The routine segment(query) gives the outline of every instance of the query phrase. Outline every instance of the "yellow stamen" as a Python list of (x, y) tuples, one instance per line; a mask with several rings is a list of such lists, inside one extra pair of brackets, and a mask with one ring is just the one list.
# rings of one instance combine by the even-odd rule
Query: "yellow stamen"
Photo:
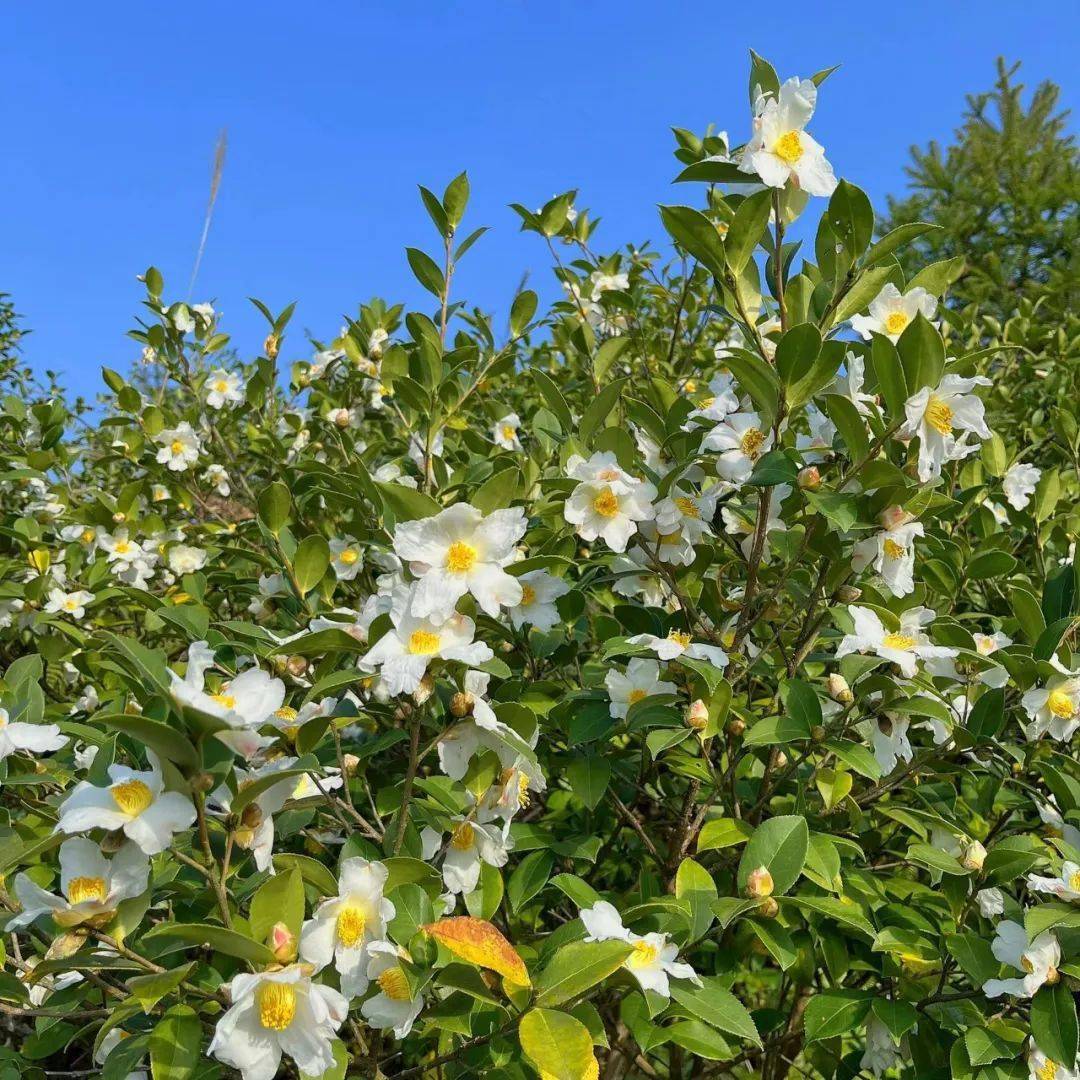
[(178, 440), (174, 440), (170, 446), (171, 452), (175, 455), (179, 455), (183, 453), (185, 448), (184, 444)]
[(885, 329), (888, 335), (897, 336), (901, 334), (907, 326), (910, 321), (910, 317), (903, 311), (893, 311), (884, 320)]
[(627, 966), (634, 968), (646, 967), (655, 964), (659, 955), (657, 947), (643, 940), (633, 942), (633, 951), (626, 962)]
[(71, 904), (77, 904), (91, 901), (104, 902), (106, 895), (106, 888), (105, 879), (98, 877), (77, 877), (70, 880), (66, 890), (68, 899)]
[(425, 630), (416, 630), (411, 634), (408, 644), (409, 653), (415, 655), (432, 655), (438, 651), (440, 644), (440, 636), (436, 633)]
[(214, 384), (214, 389), (219, 393), (223, 393), (227, 392), (229, 388), (229, 384), (224, 380), (219, 379)]
[(234, 709), (237, 703), (235, 697), (229, 694), (223, 692), (211, 695), (211, 699), (224, 708), (229, 709)]
[(295, 990), (291, 984), (276, 982), (263, 982), (259, 987), (256, 995), (259, 1012), (259, 1019), (262, 1026), (268, 1030), (282, 1031), (289, 1027), (295, 1017), (297, 1001)]
[(478, 554), (477, 549), (471, 545), (462, 541), (455, 541), (449, 547), (446, 558), (446, 568), (452, 573), (460, 574), (467, 573), (472, 570), (477, 560)]
[(530, 584), (522, 584), (522, 595), (521, 606), (530, 606), (536, 601), (536, 591)]
[(886, 556), (891, 559), (896, 560), (903, 558), (906, 552), (905, 548), (890, 538), (886, 538), (883, 544), (883, 549)]
[(686, 381), (684, 388), (688, 394), (694, 394), (697, 390), (697, 386), (696, 381), (691, 379)]
[(376, 982), (384, 995), (394, 1001), (411, 1001), (411, 994), (409, 988), (408, 981), (404, 972), (400, 967), (394, 967), (386, 970), (376, 977)]
[(516, 436), (516, 430), (512, 427), (508, 425), (504, 425), (502, 428), (502, 436), (505, 441), (513, 441)]
[(904, 651), (910, 650), (916, 644), (915, 639), (911, 636), (899, 633), (889, 633), (882, 639), (882, 645), (887, 648)]
[(357, 905), (349, 904), (342, 908), (337, 917), (336, 932), (339, 943), (346, 948), (352, 948), (362, 942), (367, 920), (365, 911)]
[(614, 517), (619, 511), (619, 499), (610, 488), (606, 487), (597, 494), (593, 501), (593, 508), (597, 514), (603, 517), (608, 518)]
[(274, 716), (279, 719), (288, 722), (296, 720), (298, 716), (298, 712), (295, 708), (284, 705), (275, 711)]
[(1070, 890), (1074, 892), (1080, 892), (1080, 871), (1073, 873), (1070, 877), (1068, 882)]
[(747, 430), (741, 438), (740, 447), (742, 453), (752, 461), (756, 461), (760, 456), (765, 440), (765, 436), (762, 431), (756, 428), (752, 428)]
[(1047, 1058), (1035, 1073), (1037, 1080), (1055, 1080), (1058, 1066), (1056, 1062)]
[(1052, 714), (1063, 719), (1071, 719), (1076, 715), (1077, 707), (1073, 700), (1065, 693), (1059, 690), (1050, 691), (1047, 701), (1047, 706)]
[(89, 544), (91, 542), (95, 539), (95, 532), (91, 529), (87, 529), (82, 532), (81, 536), (82, 542)]
[(646, 690), (638, 688), (639, 689), (633, 689), (628, 696), (628, 703), (632, 705), (644, 699), (648, 696), (648, 692)]
[(72, 612), (78, 607), (78, 601), (71, 598), (66, 598), (63, 604), (65, 610)]
[(687, 632), (673, 630), (668, 633), (668, 640), (677, 643), (684, 649), (690, 645), (691, 641), (691, 635)]
[(772, 151), (775, 155), (789, 165), (796, 164), (801, 158), (804, 152), (799, 131), (792, 130), (785, 133), (773, 144)]
[(132, 549), (133, 545), (132, 543), (126, 540), (119, 540), (114, 545), (114, 551), (118, 554), (122, 555), (127, 553)]
[(924, 415), (925, 421), (943, 435), (949, 435), (952, 430), (953, 410), (939, 397), (932, 394), (927, 404)]
[(120, 810), (132, 817), (138, 816), (151, 806), (154, 800), (151, 790), (145, 783), (137, 779), (130, 779), (114, 785), (110, 789), (111, 796)]
[(530, 797), (528, 793), (528, 788), (529, 778), (525, 773), (519, 772), (518, 777), (518, 803), (520, 808), (527, 808), (530, 802)]
[(346, 565), (350, 566), (356, 563), (359, 558), (359, 553), (355, 550), (350, 548), (346, 548), (338, 556), (340, 561)]
[(463, 822), (457, 826), (452, 834), (450, 842), (451, 846), (457, 850), (462, 851), (470, 850), (474, 846), (475, 836), (475, 831), (472, 825), (468, 822)]
[(675, 504), (685, 517), (695, 519), (699, 519), (701, 515), (700, 510), (696, 503), (689, 497), (682, 496), (674, 499)]

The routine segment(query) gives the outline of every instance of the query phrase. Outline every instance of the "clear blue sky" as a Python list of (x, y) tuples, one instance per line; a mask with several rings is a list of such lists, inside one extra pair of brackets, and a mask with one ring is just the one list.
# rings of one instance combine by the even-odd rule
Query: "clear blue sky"
[(106, 4), (8, 4), (0, 49), (5, 148), (0, 164), (3, 224), (0, 246), (0, 290), (13, 293), (31, 333), (24, 352), (34, 367), (61, 370), (71, 390), (96, 393), (100, 364), (124, 369), (138, 350), (123, 336), (140, 304), (136, 274), (152, 263), (163, 269), (171, 297), (184, 299), (200, 230), (216, 133), (227, 126), (230, 150), (209, 244), (193, 300), (215, 300), (235, 344), (247, 355), (257, 351), (266, 328), (244, 297), (255, 295), (275, 309), (300, 301), (283, 360), (308, 355), (300, 330), (331, 338), (345, 313), (375, 294), (414, 305), (425, 301), (404, 260), (405, 245), (431, 246), (432, 232), (415, 190), (418, 181), (438, 190), (463, 167), (469, 170), (474, 195), (466, 223), (494, 227), (461, 264), (460, 290), (486, 308), (503, 310), (524, 270), (534, 286), (552, 292), (542, 241), (518, 230), (511, 200), (534, 206), (567, 187), (581, 188), (580, 202), (604, 217), (596, 245), (603, 250), (662, 235), (654, 207), (698, 195), (690, 186), (672, 189), (671, 124), (700, 130), (713, 121), (740, 142), (747, 135), (747, 48), (753, 47), (773, 60), (782, 78), (842, 63), (825, 88), (812, 129), (840, 174), (867, 189), (876, 203), (900, 187), (909, 144), (948, 136), (961, 115), (965, 93), (989, 86), (998, 53), (1022, 60), (1028, 81), (1049, 77), (1062, 85), (1065, 104), (1077, 108), (1077, 8), (1053, 1), (1038, 8), (1014, 2), (756, 3), (529, 0), (295, 2), (150, 4), (111, 1)]

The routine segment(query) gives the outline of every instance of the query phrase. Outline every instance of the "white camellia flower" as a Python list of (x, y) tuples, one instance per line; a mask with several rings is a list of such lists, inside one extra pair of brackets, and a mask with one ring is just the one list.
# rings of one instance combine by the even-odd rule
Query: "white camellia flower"
[(1031, 722), (1024, 727), (1026, 737), (1032, 741), (1048, 734), (1052, 738), (1064, 742), (1069, 740), (1080, 726), (1080, 678), (1069, 671), (1058, 676), (1053, 676), (1045, 686), (1031, 689), (1023, 694), (1021, 703)]
[(1017, 511), (1025, 509), (1029, 503), (1030, 497), (1035, 491), (1042, 474), (1041, 470), (1035, 466), (1028, 463), (1015, 462), (1006, 472), (1002, 482), (1003, 491), (1007, 501)]
[(173, 545), (168, 552), (167, 561), (172, 572), (180, 575), (193, 573), (204, 568), (207, 560), (207, 554), (205, 550), (194, 546), (180, 543)]
[(657, 527), (655, 521), (647, 521), (640, 524), (641, 546), (661, 562), (677, 566), (691, 566), (696, 556), (694, 545), (677, 525), (668, 532), (661, 532)]
[(96, 538), (98, 546), (107, 553), (107, 560), (109, 564), (118, 562), (125, 563), (135, 562), (143, 558), (146, 553), (139, 543), (130, 538), (128, 528), (121, 528), (112, 534), (99, 527)]
[[(1013, 640), (1003, 633), (997, 632), (988, 635), (976, 632), (972, 634), (979, 656), (988, 657), (998, 650), (1013, 645)], [(1002, 688), (1008, 681), (1009, 676), (1006, 669), (999, 663), (981, 672), (977, 675), (977, 681), (991, 688)]]
[(277, 1075), (283, 1054), (292, 1059), (302, 1073), (320, 1076), (334, 1065), (332, 1042), (348, 1012), (348, 1002), (337, 990), (314, 983), (301, 965), (293, 965), (280, 970), (235, 975), (228, 987), (232, 1005), (218, 1022), (207, 1053), (223, 1063), (239, 1070), (244, 1080), (272, 1080)]
[(219, 409), (243, 402), (244, 398), (244, 388), (243, 381), (238, 373), (228, 371), (220, 367), (209, 374), (203, 387), (206, 393), (206, 404), (213, 409)]
[(522, 594), (521, 584), (506, 572), (504, 567), (515, 560), (517, 543), (525, 533), (527, 521), (522, 507), (497, 510), (486, 516), (467, 503), (459, 503), (431, 517), (400, 523), (395, 529), (394, 550), (419, 580), (412, 601), (412, 614), (438, 622), (448, 619), (461, 596), (471, 593), (486, 614), (497, 618), (501, 606), (513, 607), (520, 603)]
[(852, 329), (869, 341), (874, 333), (885, 336), (895, 343), (919, 313), (931, 320), (937, 311), (937, 300), (925, 289), (916, 286), (904, 294), (891, 282), (884, 286), (876, 298), (870, 303), (867, 316), (856, 315), (851, 321)]
[(705, 538), (713, 535), (711, 524), (714, 516), (719, 493), (717, 486), (699, 495), (678, 484), (672, 486), (668, 496), (658, 502), (655, 507), (655, 525), (659, 535), (666, 536), (678, 532), (691, 545), (699, 543)]
[(920, 441), (918, 464), (919, 479), (924, 483), (940, 476), (942, 466), (945, 462), (963, 459), (978, 450), (978, 444), (968, 443), (968, 434), (974, 434), (980, 440), (990, 439), (992, 434), (985, 422), (983, 401), (970, 392), (975, 386), (991, 386), (991, 380), (982, 376), (966, 378), (950, 374), (944, 376), (936, 389), (924, 387), (907, 399), (905, 405), (906, 423), (897, 431), (896, 438), (908, 439), (918, 436)]
[(808, 464), (824, 461), (831, 453), (833, 441), (836, 434), (836, 428), (831, 419), (811, 402), (805, 409), (805, 417), (809, 431), (796, 435), (796, 448)]
[(854, 623), (853, 632), (842, 639), (836, 654), (838, 659), (853, 653), (873, 653), (897, 665), (906, 679), (916, 674), (918, 659), (953, 658), (958, 654), (955, 649), (933, 645), (922, 629), (934, 619), (934, 611), (923, 607), (909, 609), (900, 615), (900, 625), (897, 631), (887, 631), (877, 613), (868, 607), (849, 604), (848, 611)]
[(876, 400), (874, 395), (863, 393), (862, 388), (865, 381), (865, 363), (863, 357), (849, 350), (845, 355), (842, 370), (837, 375), (831, 391), (847, 398), (853, 403), (861, 416), (870, 416), (870, 407)]
[(722, 669), (728, 665), (728, 656), (721, 647), (694, 642), (690, 633), (673, 629), (664, 637), (645, 633), (632, 636), (627, 639), (628, 644), (643, 645), (653, 650), (660, 660), (669, 661), (683, 656), (708, 662), (714, 666)]
[(1005, 899), (1003, 892), (997, 888), (985, 888), (978, 891), (975, 897), (981, 916), (988, 919), (999, 916), (1004, 913)]
[(729, 415), (740, 410), (740, 399), (734, 383), (734, 377), (727, 371), (714, 376), (708, 383), (709, 395), (700, 403), (699, 407), (688, 414), (688, 421), (698, 417), (717, 423), (722, 421)]
[(626, 718), (629, 708), (634, 704), (654, 695), (677, 694), (678, 690), (676, 684), (660, 680), (660, 665), (654, 660), (637, 657), (630, 660), (623, 674), (613, 668), (606, 673), (605, 686), (610, 697), (609, 714), (614, 718)]
[(475, 667), (493, 658), (493, 652), (486, 643), (475, 641), (475, 625), (472, 619), (457, 613), (437, 624), (428, 618), (418, 617), (412, 610), (415, 585), (410, 589), (397, 588), (394, 593), (390, 613), (392, 625), (358, 663), (365, 670), (378, 671), (390, 696), (416, 692), (430, 662), (437, 659), (456, 661)]
[(777, 95), (759, 93), (755, 103), (752, 135), (743, 151), (739, 166), (742, 171), (757, 175), (767, 187), (783, 188), (789, 180), (808, 195), (830, 196), (837, 186), (837, 180), (820, 144), (807, 134), (805, 128), (813, 114), (817, 99), (817, 87), (813, 80), (794, 77), (782, 84)]
[(869, 566), (881, 577), (889, 591), (896, 597), (903, 597), (914, 591), (915, 537), (924, 536), (923, 524), (916, 522), (910, 522), (880, 532), (856, 543), (853, 550), (852, 567), (857, 573)]
[(1034, 1039), (1029, 1039), (1027, 1061), (1029, 1073), (1029, 1080), (1080, 1080), (1080, 1072), (1077, 1068), (1076, 1062), (1065, 1064), (1047, 1057), (1045, 1053), (1036, 1046)]
[(201, 441), (189, 422), (183, 421), (175, 428), (162, 430), (156, 437), (156, 441), (162, 445), (157, 452), (156, 459), (159, 464), (165, 464), (170, 471), (183, 471), (195, 465), (202, 450)]
[(95, 595), (84, 590), (78, 590), (71, 592), (66, 592), (62, 589), (54, 588), (49, 591), (47, 604), (44, 609), (46, 613), (60, 613), (69, 615), (76, 620), (80, 620), (84, 617), (86, 606), (94, 601)]
[(0, 707), (0, 762), (17, 751), (26, 751), (34, 755), (53, 752), (67, 746), (68, 738), (61, 734), (59, 727), (54, 724), (40, 724), (17, 721), (11, 721), (7, 710)]
[(495, 423), (492, 434), (492, 438), (496, 445), (503, 449), (514, 451), (519, 451), (523, 449), (518, 434), (521, 424), (518, 414), (511, 412)]
[(342, 993), (348, 1000), (364, 994), (368, 987), (369, 945), (385, 938), (387, 924), (397, 914), (394, 904), (382, 895), (389, 873), (383, 863), (355, 857), (344, 860), (340, 867), (338, 895), (322, 902), (302, 928), (299, 945), (300, 958), (321, 970), (333, 964), (339, 974)]
[(228, 497), (232, 491), (227, 470), (219, 464), (210, 464), (203, 473), (203, 479), (223, 498)]
[(773, 445), (772, 432), (764, 428), (762, 418), (755, 412), (737, 412), (729, 415), (706, 435), (701, 446), (702, 451), (717, 452), (716, 470), (719, 477), (737, 487), (745, 483), (751, 475), (755, 464)]
[(348, 535), (328, 541), (331, 555), (331, 564), (338, 581), (350, 581), (354, 580), (363, 567), (363, 552), (358, 542), (354, 537)]
[(651, 519), (654, 513), (652, 503), (656, 496), (655, 485), (630, 475), (620, 467), (614, 454), (610, 452), (596, 452), (587, 460), (576, 454), (571, 456), (567, 464), (568, 475), (579, 482), (564, 505), (564, 517), (584, 540), (590, 542), (600, 538), (615, 552), (624, 552), (639, 523)]
[(109, 766), (108, 773), (111, 782), (108, 787), (98, 787), (82, 780), (60, 806), (56, 832), (81, 833), (97, 828), (120, 830), (147, 855), (159, 854), (170, 846), (173, 834), (190, 827), (196, 819), (195, 808), (187, 797), (177, 792), (166, 792), (160, 766), (155, 755), (148, 753), (151, 769), (140, 771), (118, 764)]
[(580, 910), (580, 918), (586, 929), (585, 941), (622, 940), (632, 945), (633, 950), (623, 965), (635, 978), (643, 990), (651, 990), (665, 997), (670, 997), (669, 978), (689, 980), (699, 986), (703, 984), (691, 965), (677, 961), (678, 947), (669, 941), (666, 933), (651, 933), (641, 936), (626, 929), (616, 908), (606, 901), (599, 901), (591, 907)]
[[(504, 866), (514, 845), (511, 837), (495, 827), (464, 816), (451, 818), (452, 829), (443, 860), (442, 875), (448, 892), (453, 895), (470, 893), (477, 888), (482, 862), (497, 867)], [(433, 860), (442, 846), (442, 834), (426, 826), (421, 833), (423, 857), (427, 862)]]
[(870, 720), (861, 725), (870, 739), (874, 755), (884, 775), (891, 773), (899, 761), (910, 762), (914, 756), (908, 737), (910, 718), (894, 714), (888, 714), (875, 720)]
[(904, 1046), (906, 1040), (896, 1040), (887, 1026), (875, 1015), (871, 1014), (867, 1023), (865, 1048), (860, 1063), (860, 1068), (871, 1072), (875, 1077), (879, 1077), (900, 1063), (905, 1057)]
[(537, 569), (518, 576), (522, 591), (522, 598), (518, 605), (509, 609), (508, 616), (512, 626), (519, 630), (528, 624), (542, 631), (552, 630), (562, 619), (554, 602), (570, 592), (570, 586), (560, 578), (543, 569)]
[(391, 1029), (397, 1039), (405, 1039), (423, 1008), (422, 995), (413, 996), (402, 962), (408, 960), (408, 955), (389, 941), (371, 942), (368, 950), (370, 955), (367, 972), (369, 980), (378, 986), (379, 992), (366, 1000), (361, 1006), (361, 1013), (371, 1026), (380, 1029)]
[(1080, 900), (1080, 865), (1074, 862), (1066, 860), (1062, 865), (1061, 871), (1058, 877), (1047, 877), (1030, 874), (1027, 878), (1027, 885), (1030, 891), (1049, 893), (1062, 900), (1069, 901)]
[(39, 888), (25, 873), (17, 875), (13, 890), (23, 910), (8, 922), (8, 930), (27, 926), (43, 914), (51, 915), (58, 925), (66, 928), (88, 923), (99, 925), (110, 919), (122, 901), (141, 895), (147, 888), (149, 877), (149, 860), (135, 843), (125, 842), (112, 858), (106, 857), (95, 843), (83, 837), (74, 837), (63, 841), (59, 850), (61, 897)]
[(1031, 943), (1023, 925), (1010, 920), (1004, 920), (998, 923), (991, 947), (995, 958), (1023, 973), (1021, 978), (988, 980), (983, 986), (983, 993), (991, 999), (1006, 994), (1030, 999), (1043, 984), (1053, 984), (1059, 980), (1058, 966), (1061, 960), (1060, 946), (1054, 934), (1048, 931), (1040, 934)]

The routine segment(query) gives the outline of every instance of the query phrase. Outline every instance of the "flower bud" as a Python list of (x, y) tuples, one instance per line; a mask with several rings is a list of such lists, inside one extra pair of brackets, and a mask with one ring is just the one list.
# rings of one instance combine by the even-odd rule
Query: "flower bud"
[(819, 744), (825, 741), (827, 737), (827, 730), (823, 724), (816, 724), (811, 729), (811, 738), (813, 742)]
[(900, 507), (896, 506), (885, 508), (879, 515), (879, 521), (883, 528), (889, 530), (895, 529), (914, 520), (914, 515)]
[(854, 699), (853, 693), (850, 688), (849, 684), (843, 676), (837, 673), (829, 674), (827, 685), (828, 692), (831, 698), (839, 703), (846, 705), (852, 703)]
[(286, 662), (286, 668), (289, 674), (296, 678), (304, 675), (308, 668), (308, 661), (304, 657), (297, 655), (291, 655)]
[(429, 674), (425, 674), (419, 685), (412, 695), (413, 701), (418, 705), (423, 705), (431, 696), (434, 690), (435, 684), (434, 678)]
[(709, 714), (708, 709), (702, 699), (696, 699), (687, 708), (685, 714), (685, 721), (688, 726), (696, 731), (703, 731), (708, 724)]
[(754, 898), (763, 898), (771, 896), (774, 890), (774, 882), (770, 871), (763, 865), (751, 871), (747, 877), (746, 886), (747, 896)]
[(127, 519), (127, 515), (122, 512), (117, 512), (112, 515), (112, 521), (117, 524), (123, 523)]
[(351, 417), (348, 409), (341, 408), (330, 411), (329, 418), (338, 428), (349, 428), (351, 421)]
[(355, 754), (349, 753), (345, 753), (342, 758), (342, 762), (346, 776), (350, 777), (355, 775), (360, 764), (360, 758)]
[(848, 585), (841, 585), (836, 591), (835, 596), (838, 601), (846, 603), (851, 603), (856, 601), (862, 596), (862, 590), (856, 587)]
[(811, 465), (803, 468), (798, 475), (797, 481), (799, 489), (806, 490), (815, 491), (821, 487), (821, 477), (819, 469), (815, 466)]
[(1050, 966), (1047, 971), (1045, 981), (1047, 985), (1056, 985), (1060, 980), (1060, 973), (1056, 967)]
[(450, 704), (450, 711), (454, 717), (461, 719), (471, 714), (474, 706), (474, 698), (471, 693), (458, 691), (452, 696)]
[(282, 922), (277, 922), (270, 930), (267, 943), (273, 953), (276, 960), (280, 963), (287, 964), (296, 959), (297, 953), (297, 940), (295, 934)]
[(264, 352), (268, 359), (275, 360), (279, 352), (280, 346), (280, 339), (276, 333), (271, 332), (265, 339), (263, 345)]
[(746, 724), (741, 718), (735, 717), (729, 721), (726, 727), (727, 734), (734, 738), (742, 737), (746, 729)]
[(775, 756), (774, 764), (776, 768), (781, 769), (787, 766), (789, 760), (786, 754), (781, 750), (777, 750)]
[(756, 913), (759, 917), (770, 918), (775, 918), (779, 911), (779, 906), (777, 901), (771, 897), (767, 897), (761, 901), (757, 908)]
[(962, 858), (962, 864), (965, 869), (975, 871), (982, 870), (987, 853), (983, 845), (977, 841), (972, 841), (964, 850)]

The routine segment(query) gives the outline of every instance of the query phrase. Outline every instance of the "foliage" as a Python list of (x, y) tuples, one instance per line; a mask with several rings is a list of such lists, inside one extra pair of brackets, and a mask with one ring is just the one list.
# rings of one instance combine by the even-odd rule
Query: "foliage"
[[(638, 1077), (923, 1075), (1069, 1077), (1075, 1074), (1080, 936), (1080, 773), (1071, 749), (1080, 714), (1073, 646), (1080, 601), (1072, 555), (1077, 475), (1019, 425), (992, 434), (978, 393), (1001, 390), (1002, 348), (983, 346), (965, 310), (946, 304), (964, 268), (953, 259), (904, 264), (931, 226), (912, 222), (879, 236), (866, 194), (834, 174), (806, 127), (828, 72), (784, 83), (753, 55), (750, 141), (676, 131), (683, 204), (660, 208), (676, 257), (644, 247), (599, 254), (594, 220), (570, 191), (518, 216), (549, 248), (566, 297), (541, 314), (534, 292), (515, 296), (506, 330), (453, 293), (455, 268), (484, 230), (465, 231), (468, 177), (420, 194), (440, 239), (434, 255), (409, 248), (408, 263), (433, 300), (426, 313), (372, 299), (310, 358), (284, 364), (292, 308), (271, 312), (261, 356), (239, 362), (212, 306), (170, 301), (160, 272), (147, 269), (137, 374), (110, 372), (99, 423), (75, 426), (61, 397), (7, 396), (0, 419), (1, 860), (8, 917), (0, 1006), (9, 1021), (5, 1068), (163, 1077), (304, 1075), (386, 1077)], [(810, 252), (788, 238), (813, 197), (826, 198)]]

